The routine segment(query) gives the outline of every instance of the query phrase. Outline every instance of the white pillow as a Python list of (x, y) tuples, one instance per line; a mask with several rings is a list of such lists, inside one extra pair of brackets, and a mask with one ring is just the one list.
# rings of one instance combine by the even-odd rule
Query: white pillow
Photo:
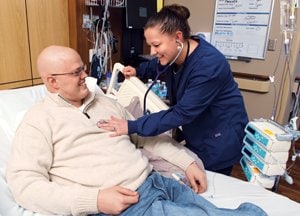
[(6, 159), (10, 150), (10, 145), (16, 129), (23, 117), (25, 113), (29, 108), (32, 104), (39, 100), (40, 100), (44, 97), (46, 90), (42, 84), (38, 86), (30, 87), (8, 90), (1, 90), (0, 93), (0, 140), (1, 146), (0, 163), (0, 167), (5, 167)]
[(21, 121), (24, 115), (31, 105), (44, 97), (46, 90), (42, 84), (38, 86), (30, 87), (8, 90), (1, 90), (0, 93), (0, 188), (1, 194), (0, 215), (11, 216), (36, 216), (41, 215), (24, 209), (17, 204), (15, 202), (6, 182), (5, 177), (6, 164), (10, 151), (12, 139), (16, 129)]

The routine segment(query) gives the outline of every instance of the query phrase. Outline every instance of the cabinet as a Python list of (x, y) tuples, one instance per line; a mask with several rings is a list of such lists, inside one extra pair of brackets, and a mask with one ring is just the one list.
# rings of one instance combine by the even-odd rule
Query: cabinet
[(33, 85), (41, 83), (36, 67), (36, 59), (42, 49), (52, 44), (69, 46), (70, 42), (69, 36), (68, 5), (68, 0), (0, 0), (0, 12), (1, 16), (0, 23), (0, 89), (14, 88)]

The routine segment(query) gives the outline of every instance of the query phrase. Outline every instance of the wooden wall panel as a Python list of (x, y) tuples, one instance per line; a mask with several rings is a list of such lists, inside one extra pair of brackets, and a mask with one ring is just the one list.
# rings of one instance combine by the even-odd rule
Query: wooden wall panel
[(52, 44), (69, 46), (69, 33), (68, 0), (26, 0), (27, 4), (28, 24), (29, 38), (32, 67), (33, 78), (39, 77), (38, 73), (36, 70), (36, 60), (41, 50), (48, 46)]
[(1, 17), (0, 22), (0, 64), (0, 85), (7, 83), (13, 82), (19, 80), (26, 80), (31, 79), (31, 70), (29, 49), (28, 40), (28, 34), (27, 29), (26, 18), (25, 1), (17, 0), (0, 0), (0, 13)]
[(69, 31), (69, 43), (70, 47), (76, 50), (77, 50), (78, 33), (78, 29), (77, 26), (79, 21), (77, 18), (77, 1), (72, 0), (68, 0), (68, 13)]

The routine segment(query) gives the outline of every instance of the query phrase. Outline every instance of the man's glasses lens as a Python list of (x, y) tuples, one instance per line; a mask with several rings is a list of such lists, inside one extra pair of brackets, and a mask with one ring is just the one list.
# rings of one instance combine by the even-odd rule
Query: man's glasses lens
[(74, 75), (77, 76), (78, 76), (84, 71), (86, 71), (87, 67), (88, 66), (84, 65), (80, 67), (75, 71), (74, 70)]
[(53, 74), (50, 75), (55, 76), (67, 75), (80, 76), (82, 72), (86, 71), (87, 69), (87, 67), (84, 63), (84, 65), (76, 69), (75, 70), (75, 71), (67, 73)]

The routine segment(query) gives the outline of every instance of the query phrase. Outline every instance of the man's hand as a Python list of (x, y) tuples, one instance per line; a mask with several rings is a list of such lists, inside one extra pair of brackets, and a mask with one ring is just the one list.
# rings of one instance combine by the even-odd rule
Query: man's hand
[(97, 204), (98, 210), (99, 212), (108, 214), (117, 215), (119, 214), (126, 209), (131, 205), (137, 203), (139, 199), (139, 194), (135, 191), (130, 190), (122, 187), (120, 186), (115, 186), (110, 188), (102, 190), (99, 190)]
[(126, 135), (128, 134), (128, 124), (127, 120), (122, 119), (118, 119), (118, 118), (112, 116), (110, 120), (101, 120), (97, 122), (97, 126), (100, 128), (114, 132), (111, 136), (115, 136)]
[(190, 164), (186, 171), (186, 175), (188, 179), (190, 182), (192, 189), (197, 193), (202, 193), (206, 191), (207, 189), (207, 181), (205, 172), (200, 169), (197, 165), (196, 162), (194, 162)]

